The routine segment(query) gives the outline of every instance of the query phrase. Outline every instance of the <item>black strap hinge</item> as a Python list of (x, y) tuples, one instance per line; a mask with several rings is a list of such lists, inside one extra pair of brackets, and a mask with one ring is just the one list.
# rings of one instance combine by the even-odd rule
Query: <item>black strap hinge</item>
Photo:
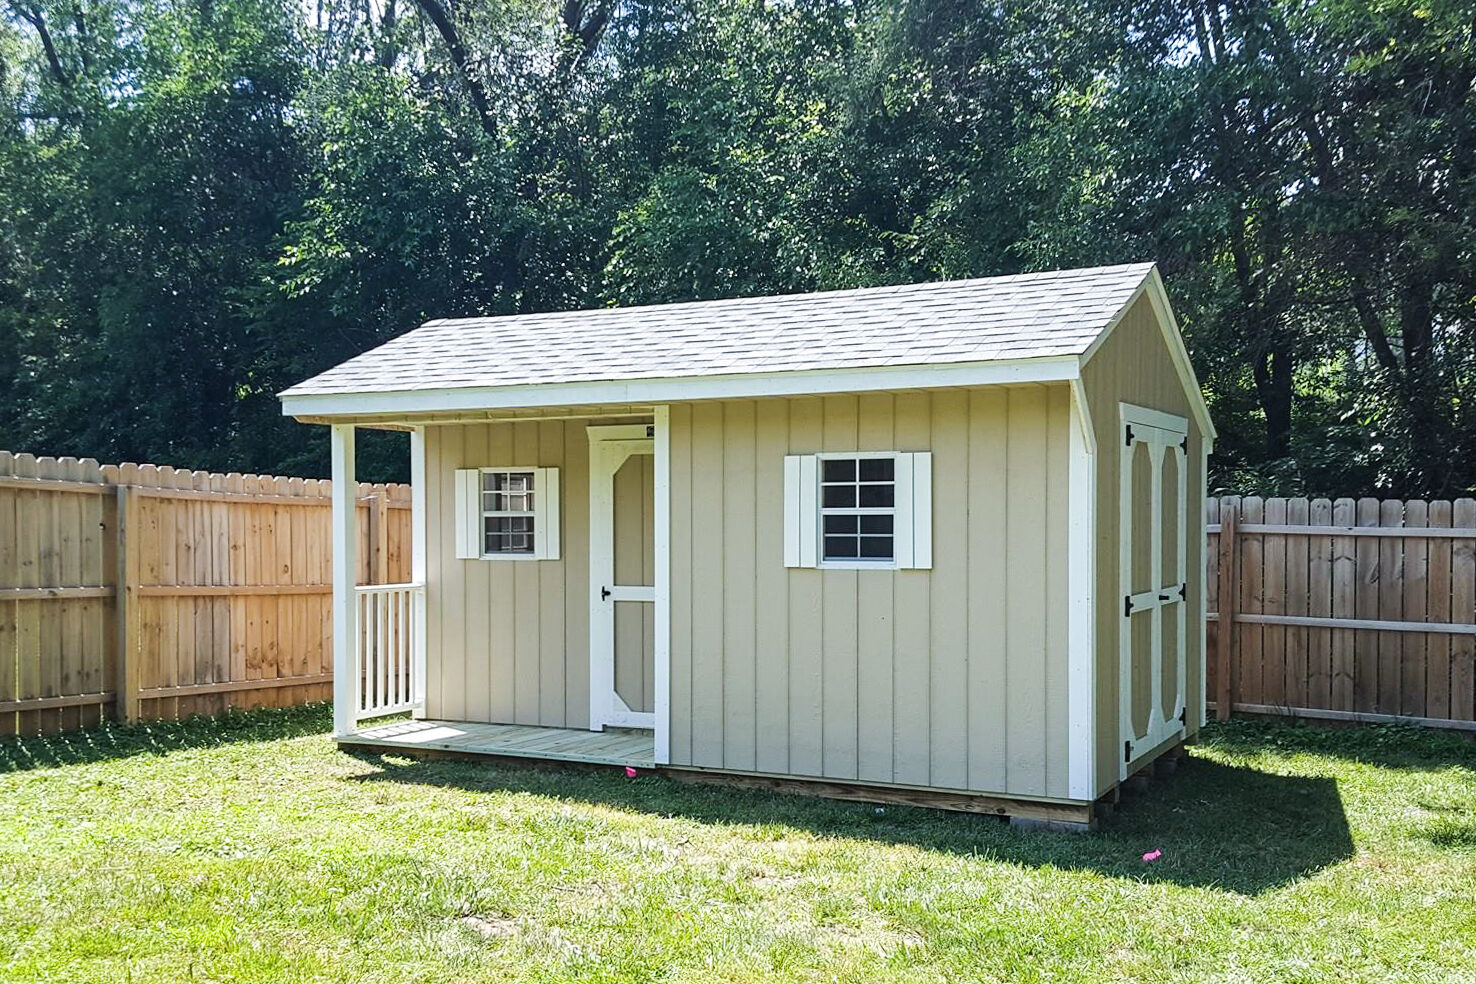
[(1124, 617), (1131, 617), (1133, 606), (1132, 596), (1127, 594), (1124, 598)]
[(1186, 435), (1179, 444), (1180, 449), (1187, 455), (1188, 451), (1188, 441)]
[(1130, 425), (1126, 425), (1125, 434), (1125, 446), (1130, 447), (1132, 446), (1134, 439), (1132, 426)]

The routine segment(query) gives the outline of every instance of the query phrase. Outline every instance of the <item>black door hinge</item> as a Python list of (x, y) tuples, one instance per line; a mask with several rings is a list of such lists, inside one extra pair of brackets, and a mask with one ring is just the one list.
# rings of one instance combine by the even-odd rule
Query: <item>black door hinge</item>
[(1187, 726), (1187, 706), (1181, 711), (1178, 719), (1183, 726)]
[(1124, 740), (1124, 762), (1130, 762), (1132, 757), (1131, 752), (1131, 740)]
[(1134, 439), (1133, 430), (1131, 425), (1127, 425), (1125, 431), (1125, 446), (1130, 447), (1132, 446)]
[(1181, 601), (1186, 601), (1186, 594), (1187, 582), (1181, 582), (1178, 590), (1178, 594)]
[(1124, 617), (1128, 617), (1132, 614), (1133, 606), (1132, 596), (1127, 594), (1124, 598)]
[(1187, 455), (1188, 451), (1188, 445), (1187, 436), (1185, 436), (1179, 444), (1180, 449)]

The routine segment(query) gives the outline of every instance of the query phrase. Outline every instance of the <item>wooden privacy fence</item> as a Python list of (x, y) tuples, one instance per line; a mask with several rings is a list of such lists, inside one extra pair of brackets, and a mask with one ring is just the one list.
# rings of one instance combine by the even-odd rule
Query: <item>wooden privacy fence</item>
[(1284, 714), (1315, 719), (1365, 721), (1416, 719), (1427, 725), (1476, 730), (1476, 500), (1425, 501), (1227, 497), (1208, 501), (1208, 698), (1221, 719), (1235, 712)]
[[(153, 465), (101, 465), (89, 459), (31, 457), (0, 452), (0, 735), (49, 733), (93, 724), (108, 716), (124, 720), (171, 718), (241, 706), (283, 706), (331, 697), (331, 625), (330, 482), (316, 480), (188, 471)], [(410, 580), (410, 491), (407, 485), (359, 485), (359, 584), (390, 583)]]

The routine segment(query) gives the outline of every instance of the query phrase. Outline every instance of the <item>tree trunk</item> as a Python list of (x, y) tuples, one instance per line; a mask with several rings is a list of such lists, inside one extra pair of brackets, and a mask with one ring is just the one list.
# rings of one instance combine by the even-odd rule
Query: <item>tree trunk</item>
[(478, 115), (481, 126), (487, 136), (496, 139), (499, 130), (485, 88), (472, 69), (469, 55), (450, 12), (437, 0), (416, 0), (417, 5), (437, 29), (446, 45), (450, 56), (463, 80)]

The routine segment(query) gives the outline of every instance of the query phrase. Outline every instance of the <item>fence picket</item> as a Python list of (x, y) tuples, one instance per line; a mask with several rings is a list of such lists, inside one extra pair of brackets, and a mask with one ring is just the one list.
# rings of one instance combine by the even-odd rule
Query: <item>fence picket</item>
[[(1461, 721), (1476, 721), (1476, 637), (1467, 636), (1452, 640), (1450, 698), (1450, 718)], [(1452, 567), (1451, 622), (1476, 622), (1476, 540), (1466, 539), (1452, 545)], [(1460, 528), (1476, 527), (1476, 499), (1458, 499), (1453, 504), (1453, 525)]]
[[(1427, 617), (1434, 621), (1452, 621), (1452, 543), (1447, 538), (1430, 542), (1427, 563)], [(1451, 637), (1431, 636), (1427, 638), (1425, 687), (1427, 716), (1444, 718), (1450, 715), (1450, 697)], [(1444, 499), (1429, 503), (1428, 519), (1430, 528), (1448, 528), (1452, 526), (1452, 504)]]
[[(1378, 567), (1379, 577), (1378, 589), (1379, 619), (1400, 621), (1403, 617), (1404, 571), (1401, 541), (1394, 538), (1380, 538)], [(1395, 715), (1400, 713), (1401, 660), (1404, 641), (1398, 633), (1379, 632), (1378, 681), (1376, 712)], [(1379, 507), (1379, 525), (1385, 527), (1402, 527), (1404, 523), (1404, 503), (1398, 500), (1383, 500)]]

